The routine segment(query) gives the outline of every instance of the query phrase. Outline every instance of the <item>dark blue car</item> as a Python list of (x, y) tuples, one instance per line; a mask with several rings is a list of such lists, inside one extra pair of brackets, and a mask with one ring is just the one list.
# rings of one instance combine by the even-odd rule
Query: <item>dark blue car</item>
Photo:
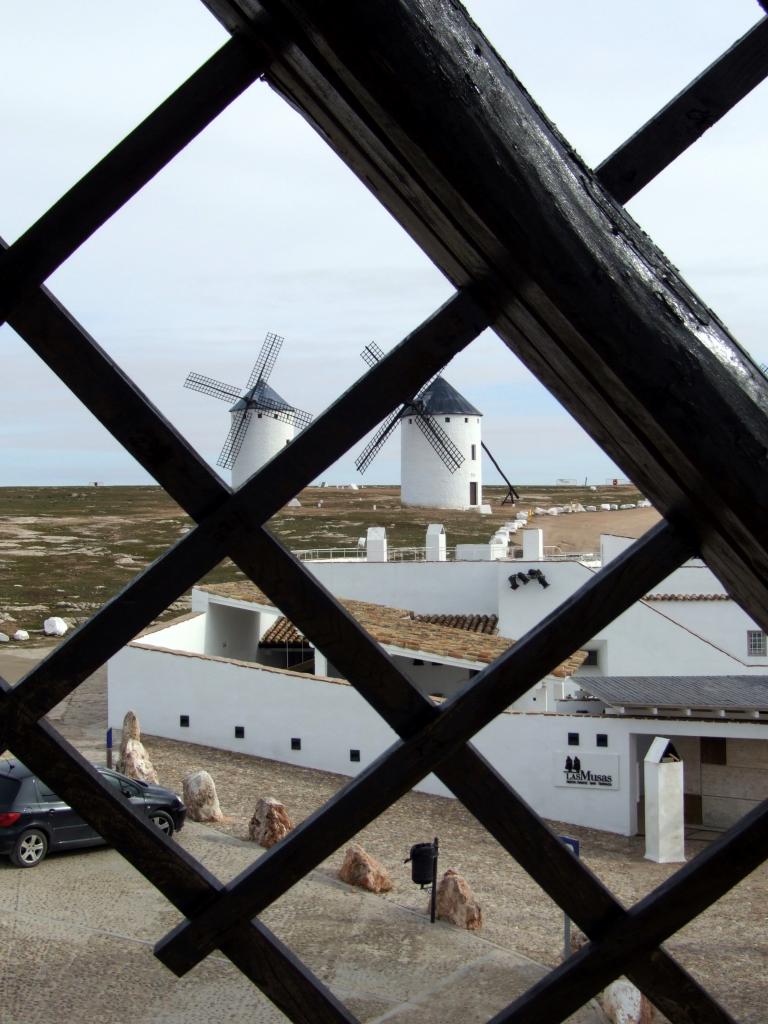
[[(25, 765), (14, 759), (0, 760), (0, 854), (9, 856), (13, 864), (19, 867), (37, 866), (49, 851), (95, 846), (105, 843), (102, 837)], [(102, 777), (133, 805), (138, 812), (145, 815), (168, 837), (183, 826), (187, 810), (180, 798), (170, 790), (129, 778), (115, 771), (96, 766)]]

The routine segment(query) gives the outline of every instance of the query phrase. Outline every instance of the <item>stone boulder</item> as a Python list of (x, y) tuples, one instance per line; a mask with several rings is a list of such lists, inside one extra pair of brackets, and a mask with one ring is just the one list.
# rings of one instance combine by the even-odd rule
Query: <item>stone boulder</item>
[(2, 632), (0, 632), (0, 643), (5, 643), (9, 642), (9, 637), (6, 633)]
[(61, 637), (67, 632), (68, 626), (62, 618), (55, 616), (44, 619), (43, 627), (45, 634), (49, 636), (54, 636)]
[(376, 858), (369, 854), (359, 844), (354, 844), (347, 849), (339, 873), (339, 878), (348, 884), (358, 886), (374, 893), (389, 892), (394, 885), (387, 870)]
[(130, 778), (154, 784), (158, 784), (158, 776), (146, 751), (140, 740), (129, 738), (126, 742), (121, 744), (122, 753), (120, 767), (120, 771)]
[(482, 912), (467, 881), (455, 869), (449, 868), (438, 882), (436, 904), (436, 917), (447, 921), (459, 927), (471, 930), (479, 930), (482, 926)]
[(134, 711), (130, 710), (124, 716), (122, 727), (120, 748), (117, 765), (118, 770), (123, 771), (122, 765), (124, 764), (127, 744), (129, 740), (141, 741), (140, 724), (137, 716)]
[(285, 806), (274, 798), (268, 797), (259, 800), (248, 826), (248, 838), (265, 848), (269, 848), (281, 840), (293, 827)]
[(29, 634), (27, 630), (21, 629), (17, 629), (13, 635), (13, 640), (18, 641), (24, 641), (29, 640)]
[(224, 817), (221, 810), (213, 778), (206, 770), (196, 770), (186, 775), (183, 780), (183, 799), (187, 809), (188, 815), (192, 820), (200, 822), (220, 822)]

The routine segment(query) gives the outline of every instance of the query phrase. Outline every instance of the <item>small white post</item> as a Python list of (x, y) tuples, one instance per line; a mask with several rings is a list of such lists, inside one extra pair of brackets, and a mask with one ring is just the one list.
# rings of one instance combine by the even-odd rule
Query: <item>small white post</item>
[(659, 863), (676, 863), (685, 861), (684, 842), (684, 784), (683, 763), (676, 755), (669, 739), (656, 736), (644, 760), (646, 859)]
[(426, 561), (446, 561), (446, 537), (445, 530), (442, 524), (429, 524), (426, 533)]
[(544, 559), (543, 540), (543, 530), (536, 528), (522, 530), (523, 550), (522, 557), (524, 561), (540, 561)]
[(383, 527), (369, 527), (367, 531), (367, 540), (366, 544), (367, 558), (368, 562), (387, 562), (387, 548), (386, 529)]

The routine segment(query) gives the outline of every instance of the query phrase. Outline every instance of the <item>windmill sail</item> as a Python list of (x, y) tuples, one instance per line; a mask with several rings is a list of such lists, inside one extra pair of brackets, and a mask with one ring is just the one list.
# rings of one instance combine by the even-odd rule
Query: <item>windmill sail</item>
[(201, 374), (192, 372), (188, 374), (184, 386), (231, 404), (232, 422), (216, 464), (226, 469), (232, 469), (243, 446), (246, 435), (256, 413), (257, 417), (269, 416), (293, 427), (297, 432), (305, 428), (312, 419), (312, 415), (289, 404), (267, 383), (275, 365), (284, 340), (283, 336), (270, 332), (266, 336), (249, 377), (245, 391)]

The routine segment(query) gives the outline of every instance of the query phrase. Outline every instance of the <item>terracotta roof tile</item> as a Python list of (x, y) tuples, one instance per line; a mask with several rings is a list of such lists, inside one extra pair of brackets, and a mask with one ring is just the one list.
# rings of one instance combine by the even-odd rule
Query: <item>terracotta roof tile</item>
[[(383, 645), (403, 649), (417, 655), (427, 654), (488, 665), (515, 643), (508, 638), (427, 621), (410, 611), (361, 601), (339, 598), (340, 602), (375, 640)], [(200, 586), (200, 590), (221, 597), (275, 607), (269, 598), (251, 583), (239, 582)], [(552, 674), (561, 678), (572, 675), (587, 657), (586, 651), (578, 651), (557, 667)], [(474, 617), (470, 616), (448, 616), (455, 619)], [(289, 630), (288, 620), (282, 629)], [(296, 630), (297, 638), (302, 635)]]
[(488, 635), (496, 635), (498, 624), (498, 615), (462, 614), (434, 614), (428, 615), (411, 612), (411, 618), (417, 621)]
[(642, 600), (650, 601), (732, 601), (730, 595), (724, 593), (702, 594), (691, 594), (655, 593), (646, 595)]

